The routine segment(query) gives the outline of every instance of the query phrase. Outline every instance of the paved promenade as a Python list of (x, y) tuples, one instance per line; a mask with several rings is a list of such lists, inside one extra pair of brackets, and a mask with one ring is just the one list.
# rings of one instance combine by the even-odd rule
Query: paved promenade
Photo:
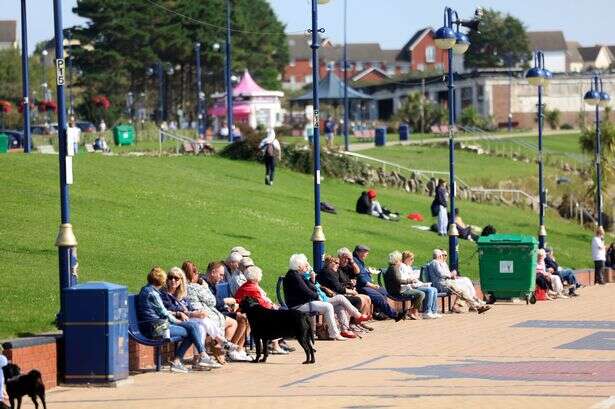
[(449, 314), (439, 320), (392, 322), (375, 322), (376, 330), (362, 339), (343, 342), (317, 341), (317, 365), (301, 365), (304, 352), (296, 352), (288, 356), (271, 356), (268, 364), (230, 364), (216, 371), (186, 374), (150, 373), (133, 376), (129, 384), (116, 388), (56, 388), (48, 393), (49, 408), (298, 408), (526, 408), (585, 408), (602, 409), (615, 408), (615, 283), (606, 286), (581, 289), (582, 296), (575, 299), (540, 302), (534, 305), (499, 303), (486, 314)]

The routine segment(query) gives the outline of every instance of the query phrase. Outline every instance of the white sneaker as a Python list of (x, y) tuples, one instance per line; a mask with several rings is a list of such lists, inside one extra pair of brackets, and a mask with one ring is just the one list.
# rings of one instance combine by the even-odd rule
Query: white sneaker
[(233, 362), (250, 362), (252, 359), (244, 352), (246, 351), (238, 350), (232, 350), (227, 353), (227, 355), (228, 359)]
[(558, 293), (556, 296), (556, 298), (568, 299), (569, 297), (561, 293)]
[(437, 318), (435, 314), (431, 313), (425, 313), (423, 314), (422, 315), (423, 319), (435, 319)]
[(208, 356), (202, 356), (197, 363), (197, 366), (201, 368), (214, 369), (220, 368), (223, 366), (222, 365), (215, 361), (215, 360)]
[(432, 314), (437, 318), (442, 318), (443, 316), (443, 314), (437, 313)]

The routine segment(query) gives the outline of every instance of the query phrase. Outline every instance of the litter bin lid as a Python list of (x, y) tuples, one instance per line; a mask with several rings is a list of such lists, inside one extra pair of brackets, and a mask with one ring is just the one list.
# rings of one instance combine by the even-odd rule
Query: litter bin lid
[(502, 234), (492, 234), (494, 235), (484, 236), (479, 238), (478, 243), (479, 245), (502, 244), (522, 244), (533, 245), (538, 243), (536, 238), (532, 236), (526, 235)]
[(79, 284), (63, 290), (66, 291), (71, 291), (104, 290), (110, 290), (108, 291), (124, 289), (128, 287), (112, 283), (104, 282), (86, 282), (88, 283)]

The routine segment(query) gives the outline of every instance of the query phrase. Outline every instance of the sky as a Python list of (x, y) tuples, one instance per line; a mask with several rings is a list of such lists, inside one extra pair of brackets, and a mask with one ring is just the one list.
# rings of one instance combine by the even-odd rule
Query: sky
[[(462, 18), (471, 17), (478, 3), (466, 0), (450, 0), (446, 3), (432, 0), (347, 0), (348, 24), (347, 38), (349, 42), (379, 42), (383, 48), (400, 49), (416, 30), (428, 26), (439, 27), (442, 23), (443, 10), (446, 5), (455, 8)], [(615, 11), (615, 0), (590, 0), (586, 3), (581, 1), (543, 0), (481, 0), (480, 6), (509, 13), (523, 21), (529, 31), (562, 30), (568, 41), (579, 41), (582, 45), (615, 44), (615, 37), (610, 20)], [(52, 2), (48, 0), (28, 0), (29, 51), (33, 50), (36, 43), (51, 38), (53, 34), (53, 17)], [(286, 24), (288, 33), (302, 33), (310, 24), (310, 0), (269, 0), (279, 19)], [(319, 25), (326, 30), (325, 34), (335, 42), (343, 41), (343, 16), (344, 0), (331, 0), (327, 5), (319, 6)], [(0, 0), (3, 4), (0, 13), (0, 19), (20, 19), (20, 0)], [(66, 27), (85, 22), (71, 11), (77, 0), (63, 0), (63, 23)]]

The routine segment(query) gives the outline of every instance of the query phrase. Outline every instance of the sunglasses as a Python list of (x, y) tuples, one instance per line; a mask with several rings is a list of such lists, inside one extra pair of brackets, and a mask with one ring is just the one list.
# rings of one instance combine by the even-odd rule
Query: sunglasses
[(169, 275), (168, 280), (173, 280), (177, 281), (180, 280), (180, 277), (174, 276), (170, 276)]

